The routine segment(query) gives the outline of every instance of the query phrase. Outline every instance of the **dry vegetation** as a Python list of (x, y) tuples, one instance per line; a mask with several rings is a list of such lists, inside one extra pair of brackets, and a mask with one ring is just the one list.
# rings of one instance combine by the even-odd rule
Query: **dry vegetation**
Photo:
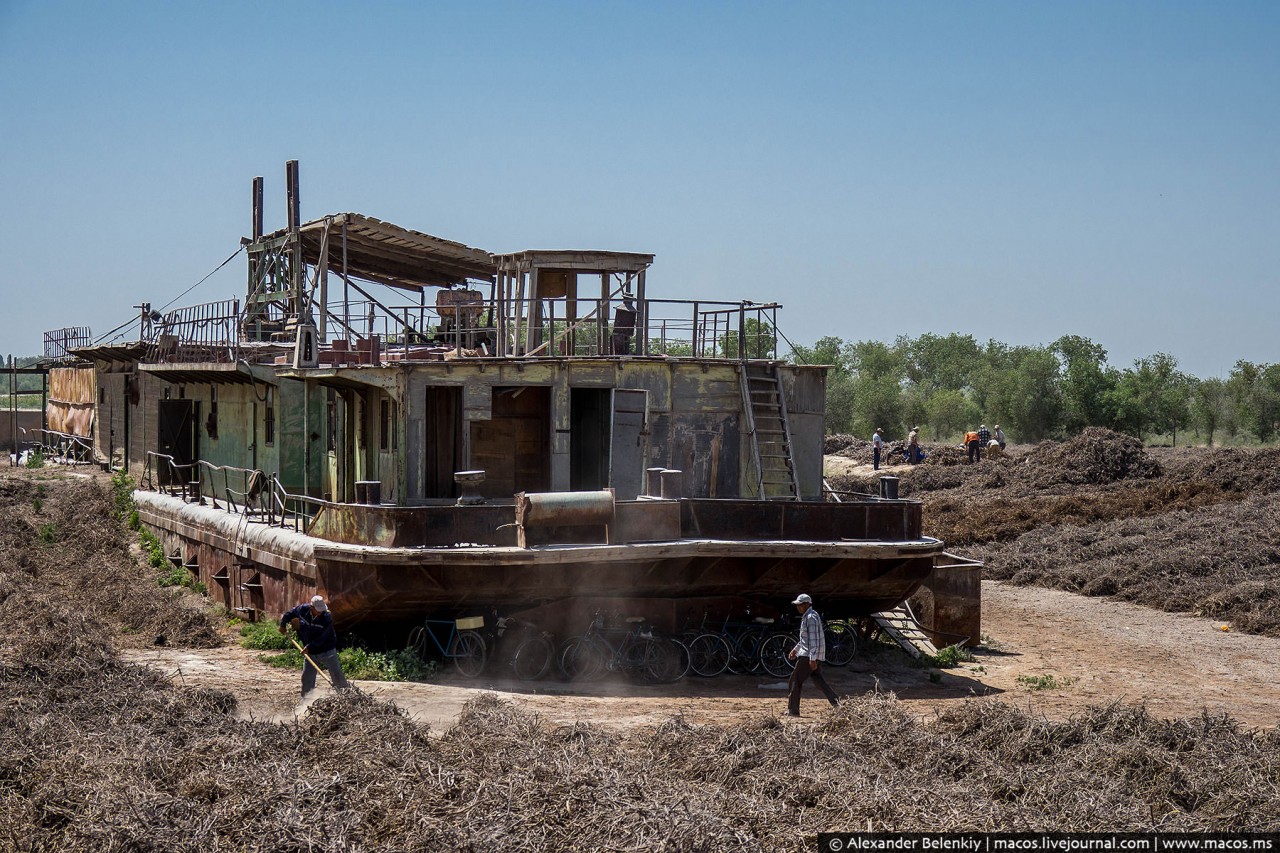
[(1222, 715), (1161, 722), (1136, 705), (1104, 706), (1059, 723), (999, 702), (972, 700), (922, 723), (890, 696), (863, 696), (809, 725), (782, 725), (771, 716), (737, 727), (695, 726), (676, 718), (656, 728), (620, 732), (584, 725), (560, 726), (485, 696), (469, 704), (458, 725), (437, 739), (392, 707), (361, 695), (322, 699), (297, 723), (283, 725), (237, 719), (231, 693), (173, 685), (161, 674), (120, 662), (114, 647), (122, 640), (201, 646), (217, 641), (216, 621), (155, 586), (148, 569), (130, 557), (127, 535), (111, 516), (110, 492), (100, 480), (32, 481), (29, 475), (0, 475), (0, 616), (7, 628), (0, 647), (0, 849), (17, 851), (510, 849), (807, 850), (819, 829), (1280, 829), (1280, 734), (1249, 731)]
[[(1280, 637), (1280, 449), (1147, 449), (1130, 437), (1094, 427), (1066, 443), (1049, 442), (973, 466), (952, 463), (954, 448), (944, 448), (918, 467), (894, 466), (904, 493), (924, 500), (927, 532), (988, 560), (985, 577), (1097, 595), (1115, 595), (1134, 602), (1171, 611), (1193, 612), (1229, 621), (1239, 629)], [(834, 486), (851, 490), (869, 490), (873, 484), (859, 477), (839, 477)]]

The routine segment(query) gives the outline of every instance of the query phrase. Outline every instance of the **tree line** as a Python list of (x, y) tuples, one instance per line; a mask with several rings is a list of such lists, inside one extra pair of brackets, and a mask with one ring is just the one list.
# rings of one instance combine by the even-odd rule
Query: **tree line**
[(903, 435), (914, 424), (935, 441), (949, 440), (980, 424), (1000, 423), (1012, 441), (1029, 442), (1072, 435), (1089, 426), (1103, 426), (1139, 437), (1170, 436), (1174, 444), (1190, 430), (1210, 445), (1219, 439), (1271, 441), (1280, 429), (1280, 364), (1255, 364), (1241, 359), (1226, 378), (1198, 378), (1179, 369), (1177, 358), (1162, 352), (1135, 360), (1131, 367), (1119, 368), (1108, 364), (1106, 349), (1086, 337), (1067, 335), (1046, 346), (1014, 346), (993, 340), (981, 345), (972, 335), (953, 334), (900, 337), (892, 344), (879, 341), (846, 342), (838, 337), (824, 337), (810, 347), (794, 346), (793, 357), (799, 363), (833, 365), (827, 384), (826, 424), (828, 433), (850, 433), (867, 437), (878, 427), (891, 437)]

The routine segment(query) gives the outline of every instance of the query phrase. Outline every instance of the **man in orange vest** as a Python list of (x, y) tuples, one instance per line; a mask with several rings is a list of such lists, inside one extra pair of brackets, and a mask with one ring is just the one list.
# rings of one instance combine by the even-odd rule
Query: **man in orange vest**
[(970, 431), (965, 433), (964, 442), (967, 449), (968, 462), (971, 464), (981, 460), (981, 452), (979, 435), (977, 431)]

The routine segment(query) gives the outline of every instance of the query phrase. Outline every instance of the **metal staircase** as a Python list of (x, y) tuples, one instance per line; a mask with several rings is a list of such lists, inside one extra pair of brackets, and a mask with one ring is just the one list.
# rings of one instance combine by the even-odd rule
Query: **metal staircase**
[(784, 390), (776, 366), (769, 364), (762, 365), (744, 364), (739, 373), (744, 410), (756, 474), (758, 498), (772, 500), (799, 500), (799, 494)]

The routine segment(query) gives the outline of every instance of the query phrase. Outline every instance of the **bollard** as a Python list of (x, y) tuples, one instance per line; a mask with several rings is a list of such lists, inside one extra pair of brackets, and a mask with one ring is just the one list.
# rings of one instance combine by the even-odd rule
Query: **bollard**
[(661, 497), (665, 499), (679, 499), (684, 497), (684, 482), (682, 470), (665, 469), (660, 472), (661, 484)]
[(894, 476), (882, 476), (879, 478), (880, 496), (882, 499), (895, 500), (899, 499), (899, 478)]

